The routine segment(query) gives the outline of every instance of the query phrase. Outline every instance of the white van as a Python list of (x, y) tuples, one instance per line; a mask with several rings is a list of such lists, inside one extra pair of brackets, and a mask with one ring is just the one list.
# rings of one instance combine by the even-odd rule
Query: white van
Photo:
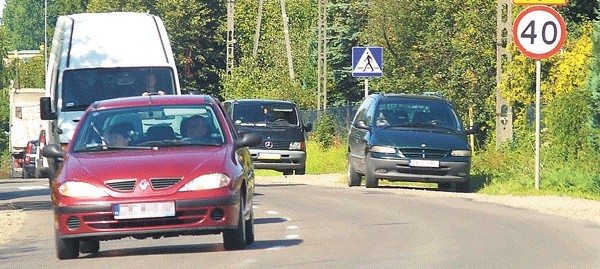
[[(40, 99), (41, 116), (42, 120), (48, 120), (48, 144), (60, 144), (66, 147), (82, 114), (89, 105), (95, 101), (119, 97), (136, 96), (144, 94), (181, 94), (175, 63), (167, 33), (161, 19), (154, 15), (143, 13), (121, 12), (111, 13), (88, 13), (60, 16), (57, 20), (46, 77), (46, 96)], [(51, 178), (58, 167), (58, 164), (49, 164)]]

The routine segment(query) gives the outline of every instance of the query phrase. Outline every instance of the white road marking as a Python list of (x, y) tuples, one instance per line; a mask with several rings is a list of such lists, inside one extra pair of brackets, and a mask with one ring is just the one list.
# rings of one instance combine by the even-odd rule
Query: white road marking
[(286, 238), (287, 239), (296, 239), (300, 237), (300, 235), (296, 234), (289, 234), (291, 235), (287, 235)]
[(267, 214), (272, 215), (276, 215), (280, 213), (276, 211), (275, 211), (266, 211)]
[(285, 227), (289, 230), (294, 230), (300, 228), (298, 226), (292, 225), (291, 226), (287, 226)]

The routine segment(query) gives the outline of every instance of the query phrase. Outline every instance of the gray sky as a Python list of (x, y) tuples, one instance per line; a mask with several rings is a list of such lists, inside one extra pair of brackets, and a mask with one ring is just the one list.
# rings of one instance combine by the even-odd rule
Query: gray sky
[(5, 4), (5, 0), (0, 0), (0, 18), (2, 15), (3, 9)]

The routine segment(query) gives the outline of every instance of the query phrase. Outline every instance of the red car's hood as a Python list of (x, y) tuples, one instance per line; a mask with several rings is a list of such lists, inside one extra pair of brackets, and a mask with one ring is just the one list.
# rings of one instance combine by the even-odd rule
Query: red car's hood
[(225, 160), (229, 147), (187, 147), (161, 148), (157, 150), (128, 150), (70, 154), (64, 168), (69, 178), (73, 179), (79, 175), (87, 180), (94, 180), (101, 181), (113, 179), (156, 178), (192, 178), (202, 174), (224, 171), (224, 163), (232, 160)]

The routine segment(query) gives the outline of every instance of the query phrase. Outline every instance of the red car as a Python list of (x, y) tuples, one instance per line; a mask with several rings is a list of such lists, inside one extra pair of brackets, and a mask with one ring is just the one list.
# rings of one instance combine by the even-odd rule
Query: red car
[(38, 148), (39, 140), (30, 140), (27, 144), (22, 162), (23, 171), (22, 176), (24, 178), (31, 178), (38, 177), (38, 173), (36, 170), (36, 160)]
[(94, 253), (99, 251), (99, 242), (127, 237), (142, 239), (187, 235), (222, 234), (225, 250), (243, 249), (254, 241), (253, 214), (252, 204), (254, 191), (254, 170), (248, 148), (261, 142), (261, 137), (253, 133), (238, 134), (219, 102), (208, 96), (170, 96), (166, 95), (122, 98), (95, 102), (85, 112), (66, 151), (62, 151), (58, 145), (46, 145), (43, 150), (43, 155), (50, 158), (64, 158), (63, 162), (51, 187), (54, 212), (57, 258), (62, 259), (78, 258), (79, 253)]

